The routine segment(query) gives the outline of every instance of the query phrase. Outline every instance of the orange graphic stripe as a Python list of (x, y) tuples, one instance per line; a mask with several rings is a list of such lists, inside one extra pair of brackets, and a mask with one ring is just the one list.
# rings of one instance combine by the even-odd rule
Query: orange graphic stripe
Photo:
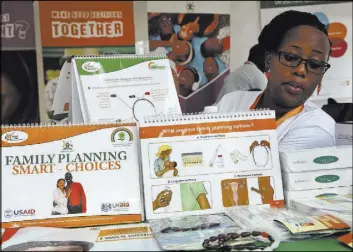
[(27, 133), (29, 137), (25, 141), (17, 143), (9, 143), (2, 141), (2, 147), (19, 146), (31, 145), (36, 144), (46, 143), (54, 141), (68, 138), (102, 129), (114, 127), (119, 128), (117, 127), (132, 126), (136, 126), (136, 123), (129, 123), (123, 124), (110, 124), (88, 125), (73, 125), (75, 126), (66, 125), (43, 127), (44, 126), (34, 127), (18, 127), (12, 128), (10, 127), (6, 128), (2, 128), (2, 135), (7, 132), (14, 131), (21, 131)]
[(70, 217), (58, 218), (35, 220), (28, 220), (24, 221), (12, 222), (1, 223), (2, 228), (11, 228), (15, 226), (19, 228), (39, 226), (37, 227), (58, 227), (60, 228), (79, 227), (96, 226), (118, 224), (125, 223), (136, 223), (142, 221), (142, 215), (138, 214), (132, 214), (130, 215), (120, 215), (100, 216)]
[(144, 128), (140, 128), (140, 139), (157, 138), (167, 137), (182, 136), (199, 135), (206, 134), (227, 133), (238, 132), (255, 131), (262, 130), (272, 130), (276, 128), (276, 121), (273, 119), (255, 119), (251, 120), (229, 121), (222, 122), (204, 123), (181, 125), (159, 126), (153, 126)]

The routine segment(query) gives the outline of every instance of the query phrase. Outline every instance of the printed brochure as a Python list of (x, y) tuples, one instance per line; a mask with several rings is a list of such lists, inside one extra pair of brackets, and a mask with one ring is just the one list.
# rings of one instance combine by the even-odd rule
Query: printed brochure
[(125, 124), (102, 124), (82, 125), (30, 126), (2, 127), (2, 157), (1, 161), (2, 191), (7, 193), (2, 194), (2, 228), (11, 228), (35, 226), (68, 227), (103, 225), (120, 223), (137, 222), (143, 220), (143, 210), (140, 191), (137, 128), (135, 123)]
[(269, 204), (279, 206), (284, 205), (282, 182), (278, 154), (275, 117), (273, 111), (255, 111), (246, 113), (222, 114), (216, 116), (206, 115), (184, 115), (152, 116), (140, 123), (141, 152), (146, 213), (147, 219), (162, 218), (172, 216), (178, 216), (222, 213), (226, 207), (245, 205)]

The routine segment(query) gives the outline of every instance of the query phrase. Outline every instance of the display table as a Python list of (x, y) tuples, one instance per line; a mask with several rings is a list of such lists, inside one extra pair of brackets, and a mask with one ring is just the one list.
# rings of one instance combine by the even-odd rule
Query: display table
[(302, 241), (287, 243), (281, 243), (279, 247), (274, 251), (352, 251), (350, 248), (344, 245), (338, 241), (336, 236), (331, 236), (330, 238), (314, 240), (310, 240)]

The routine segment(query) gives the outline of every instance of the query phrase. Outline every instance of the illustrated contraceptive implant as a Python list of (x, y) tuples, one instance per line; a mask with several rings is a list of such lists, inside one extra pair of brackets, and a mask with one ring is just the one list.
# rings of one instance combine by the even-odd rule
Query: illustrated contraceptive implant
[(220, 144), (219, 144), (214, 153), (210, 161), (209, 166), (209, 167), (213, 167), (217, 154), (220, 147)]

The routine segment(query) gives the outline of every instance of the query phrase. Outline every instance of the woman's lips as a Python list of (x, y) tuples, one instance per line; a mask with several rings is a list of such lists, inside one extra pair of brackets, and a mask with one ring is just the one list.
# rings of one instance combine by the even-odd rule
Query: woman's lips
[(288, 83), (283, 83), (285, 90), (291, 94), (295, 95), (299, 94), (303, 92), (303, 88), (302, 87), (299, 83), (293, 82), (286, 82)]

